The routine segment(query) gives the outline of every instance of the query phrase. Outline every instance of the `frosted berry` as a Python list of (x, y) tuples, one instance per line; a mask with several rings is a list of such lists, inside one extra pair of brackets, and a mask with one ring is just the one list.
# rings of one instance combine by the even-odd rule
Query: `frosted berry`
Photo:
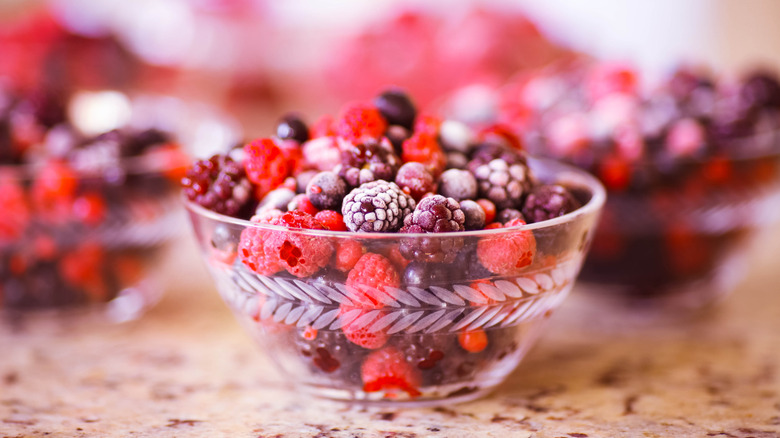
[(207, 160), (197, 160), (186, 172), (185, 176), (181, 181), (184, 192), (188, 199), (212, 211), (230, 216), (237, 216), (254, 202), (252, 195), (253, 188), (246, 176), (244, 166), (223, 155), (215, 155)]
[[(464, 231), (465, 216), (456, 200), (439, 195), (434, 195), (422, 199), (412, 214), (405, 219), (403, 228), (399, 232), (406, 233), (438, 233)], [(401, 254), (408, 259), (429, 262), (451, 262), (456, 257), (458, 252), (463, 247), (463, 239), (459, 237), (444, 238), (438, 236), (429, 238), (424, 237), (403, 239), (400, 244)]]
[(403, 143), (402, 148), (402, 155), (401, 157), (404, 162), (419, 162), (427, 166), (434, 176), (438, 176), (445, 170), (447, 161), (446, 155), (440, 146), (433, 133), (421, 132), (417, 132)]
[[(536, 253), (536, 242), (532, 231), (522, 229), (499, 236), (491, 236), (481, 239), (477, 246), (477, 255), (481, 264), (494, 274), (505, 275), (515, 275), (521, 272), (532, 263)], [(515, 227), (525, 225), (520, 219), (506, 223), (506, 228)]]
[(331, 231), (346, 231), (348, 230), (343, 220), (343, 216), (336, 211), (332, 210), (321, 210), (315, 214), (315, 218), (322, 226)]
[(426, 166), (417, 162), (408, 162), (401, 166), (396, 175), (395, 182), (403, 191), (407, 193), (418, 202), (426, 193), (434, 192), (436, 188), (433, 176)]
[(484, 228), (486, 224), (486, 214), (484, 210), (477, 202), (470, 200), (464, 200), (460, 202), (460, 207), (463, 212), (465, 217), (464, 226), (466, 230), (479, 230)]
[(320, 210), (316, 208), (305, 194), (296, 194), (290, 201), (287, 206), (287, 210), (290, 211), (299, 210), (307, 213), (313, 216)]
[(398, 125), (410, 130), (413, 129), (415, 119), (417, 114), (417, 110), (407, 94), (399, 90), (388, 90), (376, 97), (373, 101), (374, 105), (390, 125)]
[(395, 153), (392, 146), (387, 139), (384, 138), (380, 141), (369, 139), (363, 142), (355, 143), (346, 142), (341, 144), (341, 164), (337, 168), (337, 173), (352, 187), (356, 187), (362, 184), (380, 179), (388, 181), (394, 180), (396, 173), (401, 165), (401, 161)]
[[(307, 277), (312, 275), (328, 264), (333, 251), (332, 245), (327, 239), (322, 237), (290, 232), (273, 230), (266, 230), (264, 237), (264, 255), (268, 258), (276, 260), (279, 266), (297, 277)], [(310, 229), (321, 230), (325, 228), (310, 214), (298, 210), (287, 212), (272, 220), (271, 224), (292, 229)]]
[(352, 240), (341, 240), (337, 243), (336, 254), (331, 265), (342, 272), (348, 272), (355, 266), (364, 253), (363, 246), (358, 241)]
[(359, 104), (354, 104), (343, 109), (335, 125), (335, 131), (337, 135), (349, 141), (356, 142), (360, 142), (370, 139), (378, 139), (383, 136), (387, 128), (388, 123), (377, 109), (371, 105)]
[(332, 169), (341, 162), (341, 150), (338, 145), (336, 137), (330, 136), (326, 136), (312, 139), (306, 142), (302, 145), (302, 152), (304, 162), (308, 167), (323, 171)]
[(288, 205), (296, 195), (294, 191), (285, 187), (280, 187), (269, 192), (262, 200), (259, 204), (256, 210), (256, 214), (260, 213), (264, 211), (274, 209), (284, 211), (286, 211)]
[(344, 197), (347, 191), (347, 185), (345, 181), (334, 172), (324, 171), (313, 176), (306, 187), (306, 195), (314, 206), (321, 210), (331, 210), (340, 208)]
[(300, 116), (296, 114), (288, 114), (280, 120), (276, 127), (276, 135), (281, 139), (287, 139), (294, 140), (300, 144), (301, 144), (309, 140), (309, 130), (307, 126)]
[(446, 197), (450, 197), (458, 201), (476, 198), (478, 193), (478, 184), (476, 178), (468, 170), (450, 169), (440, 175), (439, 186), (439, 194)]
[(402, 226), (404, 218), (411, 213), (415, 205), (415, 201), (394, 183), (381, 180), (364, 184), (353, 190), (344, 198), (341, 211), (346, 225), (351, 231), (374, 232), (389, 232), (396, 231)]
[(291, 173), (290, 163), (280, 147), (271, 138), (262, 138), (253, 141), (245, 145), (243, 149), (245, 154), (244, 167), (246, 171), (247, 178), (256, 185), (256, 197), (260, 199), (273, 189), (280, 185)]
[(531, 184), (527, 165), (521, 162), (510, 164), (503, 159), (495, 159), (487, 163), (474, 167), (472, 171), (478, 182), (479, 195), (492, 201), (498, 209), (509, 208), (517, 208), (522, 206), (523, 198)]
[(496, 214), (495, 221), (500, 223), (505, 224), (513, 220), (519, 219), (525, 221), (525, 219), (520, 211), (516, 209), (512, 208), (507, 208), (502, 210), (501, 210)]
[(534, 223), (555, 218), (573, 211), (580, 207), (580, 204), (566, 188), (560, 185), (540, 185), (532, 190), (527, 197), (523, 210), (523, 217), (530, 223)]
[(386, 288), (398, 288), (400, 285), (400, 277), (393, 264), (390, 260), (381, 255), (373, 253), (365, 253), (359, 259), (355, 265), (349, 272), (346, 282), (346, 284), (356, 296), (356, 300), (361, 307), (378, 308), (383, 307), (384, 303), (388, 298), (388, 294), (392, 292)]
[(369, 354), (364, 361), (361, 368), (361, 377), (363, 381), (363, 391), (368, 392), (384, 391), (391, 393), (398, 390), (403, 391), (411, 397), (415, 397), (420, 395), (419, 387), (422, 379), (420, 370), (406, 361), (403, 353), (393, 347), (387, 347)]
[(346, 304), (341, 304), (339, 308), (339, 316), (345, 315), (349, 312), (353, 312), (357, 314), (354, 318), (350, 317), (351, 321), (341, 328), (347, 340), (354, 344), (366, 349), (373, 350), (380, 348), (387, 343), (389, 336), (386, 332), (386, 328), (379, 330), (373, 330), (370, 325), (383, 316), (381, 313), (368, 322), (364, 320), (365, 315), (372, 311), (370, 310), (353, 307)]

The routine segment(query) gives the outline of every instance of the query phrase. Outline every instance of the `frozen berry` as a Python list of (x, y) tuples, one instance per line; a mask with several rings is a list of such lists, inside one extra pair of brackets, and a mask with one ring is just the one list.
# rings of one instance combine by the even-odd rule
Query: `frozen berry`
[(440, 175), (446, 167), (447, 160), (444, 152), (433, 134), (422, 132), (416, 132), (414, 135), (405, 141), (402, 146), (402, 157), (403, 162), (419, 162), (425, 165), (431, 172), (435, 176)]
[(287, 211), (299, 210), (307, 213), (313, 216), (319, 211), (305, 194), (298, 194), (293, 197), (290, 201), (287, 206)]
[(494, 222), (496, 214), (496, 208), (495, 204), (491, 201), (487, 199), (482, 198), (475, 201), (479, 204), (485, 212), (485, 223), (488, 224)]
[(449, 268), (446, 264), (429, 263), (417, 261), (413, 261), (407, 265), (403, 275), (403, 281), (406, 286), (418, 287), (424, 289), (433, 286), (439, 286), (446, 285), (450, 277), (448, 272)]
[(324, 171), (313, 176), (306, 187), (306, 195), (314, 206), (321, 210), (331, 210), (340, 208), (344, 197), (347, 191), (347, 185), (343, 179), (333, 172), (328, 171)]
[[(239, 240), (238, 253), (240, 260), (253, 271), (261, 275), (271, 275), (283, 269), (278, 258), (266, 252), (265, 245), (265, 241), (268, 235), (269, 231), (252, 226), (253, 227), (246, 227), (242, 232)], [(252, 218), (252, 223), (260, 223), (271, 224), (275, 222), (275, 218), (257, 216)]]
[(314, 139), (322, 137), (333, 137), (337, 135), (335, 128), (335, 122), (332, 116), (328, 115), (324, 115), (312, 124), (310, 131), (310, 137)]
[[(413, 213), (406, 218), (401, 233), (439, 233), (464, 231), (465, 216), (456, 200), (439, 195), (434, 195), (422, 199), (415, 209)], [(449, 237), (445, 238), (438, 236), (430, 238), (420, 237), (413, 237), (402, 239), (400, 243), (401, 254), (408, 259), (429, 262), (451, 262), (456, 257), (458, 252), (463, 247), (463, 239), (459, 237)]]
[(372, 139), (377, 140), (383, 136), (387, 128), (388, 123), (377, 109), (370, 105), (360, 104), (354, 104), (344, 108), (341, 113), (335, 125), (335, 130), (337, 135), (349, 141), (359, 143), (368, 139)]
[(419, 369), (406, 362), (404, 355), (394, 347), (388, 347), (372, 352), (366, 358), (361, 367), (361, 375), (363, 382), (363, 391), (368, 392), (384, 391), (390, 393), (399, 390), (406, 392), (412, 398), (420, 395), (419, 387), (422, 379)]
[(439, 194), (448, 197), (453, 198), (458, 201), (469, 199), (473, 199), (477, 197), (478, 185), (476, 178), (468, 170), (450, 169), (441, 174), (439, 182)]
[[(536, 253), (536, 242), (532, 231), (519, 229), (499, 236), (491, 236), (483, 238), (478, 242), (477, 249), (478, 259), (483, 266), (495, 274), (504, 275), (515, 275), (521, 272), (532, 263)], [(505, 224), (507, 228), (525, 225), (520, 219)]]
[(396, 175), (395, 181), (397, 185), (414, 199), (418, 201), (427, 193), (435, 191), (436, 187), (433, 176), (424, 164), (416, 162), (408, 162), (401, 166)]
[(524, 197), (530, 185), (529, 171), (527, 165), (521, 162), (510, 164), (502, 159), (495, 159), (487, 163), (474, 167), (473, 173), (478, 182), (479, 195), (492, 201), (500, 209), (521, 207)]
[(341, 211), (347, 226), (351, 231), (374, 232), (389, 232), (396, 231), (402, 226), (404, 218), (411, 213), (415, 206), (415, 201), (398, 187), (395, 183), (379, 180), (364, 184), (353, 190), (344, 198)]
[(392, 125), (399, 125), (409, 130), (413, 129), (415, 119), (417, 114), (417, 110), (407, 94), (400, 90), (393, 89), (384, 92), (374, 99), (373, 103), (388, 123)]
[(333, 231), (346, 231), (348, 230), (343, 220), (343, 216), (339, 213), (333, 210), (321, 210), (315, 214), (315, 219), (322, 225), (327, 229)]
[(525, 221), (525, 219), (520, 211), (516, 209), (512, 208), (507, 208), (502, 210), (501, 210), (496, 214), (495, 221), (500, 223), (505, 224), (513, 220), (519, 219)]
[(401, 285), (399, 275), (391, 261), (385, 257), (381, 255), (373, 253), (365, 253), (360, 258), (353, 268), (350, 270), (346, 281), (346, 285), (359, 295), (360, 304), (376, 308), (383, 308), (384, 294), (393, 293), (386, 288), (397, 288)]
[(403, 152), (403, 143), (411, 136), (411, 132), (405, 128), (401, 126), (397, 125), (390, 125), (387, 130), (385, 137), (389, 140), (392, 145), (394, 150), (398, 156), (401, 156)]
[(470, 200), (464, 200), (460, 202), (460, 207), (463, 212), (465, 217), (464, 226), (466, 230), (478, 230), (483, 229), (486, 224), (486, 214), (484, 210), (477, 202)]
[(273, 209), (277, 210), (286, 211), (288, 205), (296, 195), (294, 191), (286, 187), (282, 187), (270, 191), (262, 200), (259, 204), (256, 210), (256, 214), (264, 211)]
[(451, 120), (447, 120), (442, 123), (440, 128), (439, 137), (440, 142), (443, 149), (448, 152), (456, 152), (462, 154), (466, 154), (470, 153), (474, 142), (474, 136), (471, 129), (468, 126), (461, 122)]
[[(283, 231), (265, 231), (263, 251), (266, 256), (277, 260), (278, 265), (297, 277), (307, 277), (315, 273), (321, 268), (328, 264), (333, 250), (332, 245), (326, 238)], [(284, 213), (272, 221), (271, 225), (283, 226), (290, 229), (325, 229), (310, 214), (297, 210)]]
[(339, 308), (339, 314), (342, 315), (357, 310), (357, 317), (341, 328), (346, 338), (352, 343), (366, 349), (373, 350), (380, 348), (386, 344), (389, 338), (386, 329), (376, 330), (372, 330), (371, 325), (375, 320), (385, 315), (381, 314), (374, 319), (366, 324), (361, 318), (372, 310), (357, 308), (345, 304), (341, 304)]
[(256, 187), (256, 195), (257, 199), (261, 199), (267, 193), (281, 184), (291, 173), (291, 171), (287, 157), (283, 154), (281, 149), (272, 139), (266, 138), (262, 138), (253, 141), (244, 146), (244, 151), (245, 155), (244, 166), (247, 177)]
[(341, 162), (336, 171), (351, 187), (356, 187), (362, 184), (376, 180), (392, 181), (401, 165), (401, 161), (395, 153), (388, 139), (384, 138), (380, 141), (370, 139), (357, 143), (345, 142), (341, 144)]
[(348, 272), (355, 266), (359, 259), (363, 256), (364, 252), (363, 246), (358, 241), (352, 240), (339, 240), (337, 244), (335, 257), (333, 261), (333, 267), (342, 272)]
[(230, 216), (237, 216), (253, 204), (252, 185), (246, 177), (244, 167), (225, 155), (215, 155), (207, 160), (198, 160), (189, 168), (181, 182), (186, 196), (191, 200), (212, 211)]
[(336, 137), (330, 136), (311, 139), (302, 145), (302, 151), (304, 163), (310, 167), (322, 171), (331, 170), (341, 162), (341, 152)]
[(484, 330), (479, 329), (459, 333), (458, 338), (459, 343), (462, 348), (470, 353), (477, 353), (482, 351), (488, 346), (488, 337)]
[(309, 140), (309, 131), (307, 126), (300, 116), (296, 114), (288, 114), (281, 119), (277, 125), (276, 130), (276, 135), (281, 139), (289, 139), (294, 140), (300, 144), (301, 144)]

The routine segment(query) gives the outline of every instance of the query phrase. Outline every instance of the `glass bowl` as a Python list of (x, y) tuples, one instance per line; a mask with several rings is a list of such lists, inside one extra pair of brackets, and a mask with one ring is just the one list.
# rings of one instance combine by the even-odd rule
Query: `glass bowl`
[[(190, 202), (187, 207), (202, 254), (221, 295), (238, 320), (276, 364), (280, 372), (300, 390), (323, 398), (377, 405), (430, 405), (475, 399), (500, 384), (512, 372), (538, 336), (544, 322), (570, 292), (590, 243), (606, 195), (602, 185), (585, 171), (551, 161), (531, 159), (529, 165), (542, 182), (566, 184), (583, 203), (583, 207), (561, 217), (521, 227), (439, 234), (356, 233), (290, 229), (258, 224), (217, 214)], [(293, 276), (286, 271), (262, 276), (247, 264), (247, 238), (283, 238), (286, 244), (314, 247), (331, 255), (317, 272), (307, 276)], [(368, 259), (383, 257), (392, 262), (392, 273), (353, 269), (346, 273), (339, 270), (339, 254), (344, 247), (354, 247)], [(403, 245), (422, 245), (451, 248), (444, 263), (408, 262), (399, 254)], [(371, 287), (371, 277), (395, 278), (396, 287)]]
[[(180, 232), (186, 220), (179, 196), (179, 181), (189, 163), (184, 147), (193, 148), (196, 122), (212, 119), (205, 108), (162, 96), (138, 96), (131, 98), (113, 91), (76, 93), (69, 102), (69, 122), (89, 140), (90, 153), (77, 149), (57, 150), (55, 146), (72, 137), (58, 137), (61, 127), (54, 126), (41, 136), (41, 144), (30, 145), (29, 163), (0, 165), (0, 288), (0, 314), (11, 318), (77, 314), (81, 316), (90, 315), (113, 322), (122, 322), (136, 318), (160, 299), (163, 291), (157, 281), (165, 250)], [(142, 141), (145, 136), (154, 138), (143, 153), (119, 158), (113, 155), (112, 146), (124, 142)]]

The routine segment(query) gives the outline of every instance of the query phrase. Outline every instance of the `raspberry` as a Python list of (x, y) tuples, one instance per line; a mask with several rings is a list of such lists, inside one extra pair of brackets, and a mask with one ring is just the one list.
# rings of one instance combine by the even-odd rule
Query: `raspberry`
[[(477, 246), (477, 255), (481, 264), (494, 274), (505, 275), (516, 275), (533, 262), (536, 251), (536, 242), (532, 232), (527, 230), (519, 230), (500, 236), (492, 236), (481, 239)], [(517, 219), (506, 224), (506, 228), (524, 225), (524, 221)]]
[(337, 173), (352, 187), (376, 180), (383, 180), (392, 181), (401, 164), (401, 160), (397, 156), (388, 140), (384, 138), (380, 142), (370, 139), (361, 143), (342, 142), (341, 147), (341, 164), (337, 169)]
[(346, 285), (351, 288), (359, 297), (364, 299), (365, 304), (377, 309), (383, 307), (383, 300), (379, 294), (388, 293), (385, 288), (397, 288), (401, 285), (399, 275), (391, 261), (385, 257), (381, 255), (373, 253), (366, 253), (360, 257), (358, 261), (349, 273), (346, 281)]
[[(412, 214), (405, 219), (405, 225), (399, 232), (406, 233), (436, 233), (464, 231), (465, 216), (456, 200), (439, 195), (434, 195), (422, 199)], [(431, 238), (417, 238), (403, 239), (400, 244), (400, 252), (408, 259), (429, 262), (452, 262), (463, 245), (463, 238), (442, 238), (438, 236)]]
[(341, 152), (336, 137), (329, 136), (315, 138), (306, 142), (302, 146), (303, 159), (305, 164), (312, 168), (323, 171), (330, 170), (337, 166), (341, 161)]
[(309, 130), (305, 123), (299, 115), (295, 114), (288, 114), (279, 121), (276, 127), (276, 135), (281, 139), (291, 139), (301, 144), (309, 140)]
[(310, 138), (315, 139), (322, 137), (336, 137), (336, 131), (334, 127), (334, 121), (332, 116), (328, 115), (324, 115), (311, 126), (310, 133)]
[(454, 169), (450, 169), (441, 174), (438, 188), (440, 194), (446, 197), (454, 198), (457, 201), (476, 198), (478, 191), (478, 184), (476, 179), (472, 173), (466, 170)]
[(348, 230), (343, 220), (343, 216), (339, 213), (333, 210), (321, 210), (315, 214), (315, 219), (328, 230), (335, 231), (346, 231)]
[[(304, 277), (312, 275), (327, 264), (332, 253), (332, 247), (326, 239), (320, 237), (275, 230), (268, 230), (252, 227), (248, 227), (242, 231), (238, 252), (242, 262), (255, 272), (262, 275), (269, 275), (284, 269), (295, 276)], [(255, 217), (251, 220), (256, 223), (264, 223), (296, 229), (324, 229), (310, 214), (300, 211), (291, 211), (278, 216), (270, 215), (264, 218), (260, 217)]]
[(364, 250), (362, 246), (359, 242), (352, 240), (341, 240), (337, 243), (336, 254), (333, 262), (333, 266), (340, 271), (347, 272), (354, 268), (358, 261), (363, 256)]
[(418, 116), (415, 122), (413, 132), (418, 133), (425, 133), (436, 138), (439, 134), (440, 130), (444, 122), (439, 118), (434, 116), (428, 115), (422, 115)]
[(418, 162), (424, 164), (431, 172), (436, 177), (442, 173), (446, 167), (447, 161), (446, 155), (440, 146), (434, 134), (423, 132), (416, 132), (413, 136), (403, 142), (402, 148), (403, 152), (401, 157), (404, 162)]
[(344, 217), (344, 222), (351, 231), (374, 232), (390, 232), (398, 230), (401, 226), (405, 217), (410, 214), (415, 205), (415, 201), (395, 184), (380, 180), (364, 184), (350, 192), (344, 199), (341, 211)]
[(74, 196), (78, 186), (78, 178), (76, 172), (70, 167), (67, 164), (55, 161), (51, 161), (37, 173), (33, 189), (34, 195), (38, 201), (45, 203), (57, 199), (69, 199)]
[(364, 384), (363, 388), (365, 392), (388, 391), (400, 390), (405, 392), (411, 397), (415, 397), (421, 394), (419, 390), (422, 380), (420, 371), (406, 361), (403, 353), (393, 347), (386, 348), (372, 352), (365, 359), (361, 367), (361, 376)]
[(267, 193), (281, 184), (291, 173), (290, 163), (280, 147), (271, 138), (261, 138), (246, 144), (243, 148), (245, 155), (244, 167), (246, 171), (247, 178), (256, 185), (256, 198), (261, 199)]
[(530, 223), (539, 222), (557, 217), (573, 211), (580, 207), (580, 204), (565, 187), (558, 185), (542, 185), (533, 189), (527, 197), (522, 213), (525, 219)]
[(313, 205), (320, 210), (337, 209), (341, 207), (343, 199), (347, 191), (347, 184), (343, 179), (333, 172), (325, 171), (314, 175), (308, 183), (306, 189), (306, 195)]
[(374, 99), (373, 103), (384, 118), (391, 125), (399, 125), (409, 130), (413, 129), (414, 122), (416, 117), (417, 111), (414, 105), (407, 94), (400, 90), (387, 90)]
[[(385, 329), (372, 331), (369, 329), (373, 321), (363, 325), (357, 324), (361, 317), (371, 311), (361, 309), (357, 318), (342, 327), (342, 331), (347, 339), (354, 344), (364, 348), (373, 350), (380, 348), (387, 343), (389, 337)], [(343, 304), (339, 307), (339, 316), (356, 308)], [(378, 316), (375, 320), (382, 317)]]
[(246, 177), (244, 168), (225, 155), (214, 155), (210, 159), (196, 161), (187, 171), (181, 182), (185, 194), (189, 199), (210, 210), (230, 216), (237, 216), (249, 208), (253, 202), (251, 184)]
[(363, 141), (367, 138), (372, 139), (378, 139), (383, 136), (387, 128), (387, 122), (376, 108), (370, 105), (360, 104), (355, 104), (347, 106), (343, 109), (336, 123), (335, 130), (337, 135), (349, 141), (355, 142), (359, 142)]
[[(330, 259), (333, 249), (329, 241), (325, 238), (320, 237), (280, 231), (269, 231), (264, 238), (264, 253), (270, 257), (275, 258), (279, 261), (279, 265), (297, 277), (306, 277), (315, 273), (321, 268), (327, 265)], [(300, 211), (292, 211), (283, 214), (274, 220), (271, 224), (294, 229), (311, 229), (318, 230), (325, 229), (310, 214)]]
[(405, 192), (409, 194), (417, 202), (427, 193), (435, 191), (436, 187), (433, 176), (423, 164), (416, 162), (406, 162), (398, 171), (395, 178), (396, 184)]
[(630, 67), (625, 65), (617, 64), (604, 63), (591, 70), (590, 75), (587, 79), (587, 89), (590, 99), (594, 101), (614, 93), (635, 94), (638, 87), (638, 80), (636, 72)]

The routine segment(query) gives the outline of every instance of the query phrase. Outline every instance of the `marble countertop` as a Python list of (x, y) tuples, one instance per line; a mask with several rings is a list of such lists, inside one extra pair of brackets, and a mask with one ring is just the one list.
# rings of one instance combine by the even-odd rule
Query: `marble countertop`
[[(748, 278), (717, 309), (692, 320), (627, 323), (625, 318), (586, 311), (587, 296), (575, 292), (550, 322), (549, 330), (503, 386), (485, 399), (441, 408), (395, 410), (357, 407), (302, 398), (291, 392), (221, 303), (204, 271), (173, 277), (165, 300), (139, 321), (108, 327), (67, 319), (35, 325), (4, 322), (0, 327), (0, 437), (228, 436), (233, 437), (336, 437), (495, 436), (568, 438), (615, 436), (638, 437), (780, 437), (780, 271), (777, 267), (780, 236), (774, 236), (753, 254)], [(200, 264), (186, 242), (172, 270)]]

